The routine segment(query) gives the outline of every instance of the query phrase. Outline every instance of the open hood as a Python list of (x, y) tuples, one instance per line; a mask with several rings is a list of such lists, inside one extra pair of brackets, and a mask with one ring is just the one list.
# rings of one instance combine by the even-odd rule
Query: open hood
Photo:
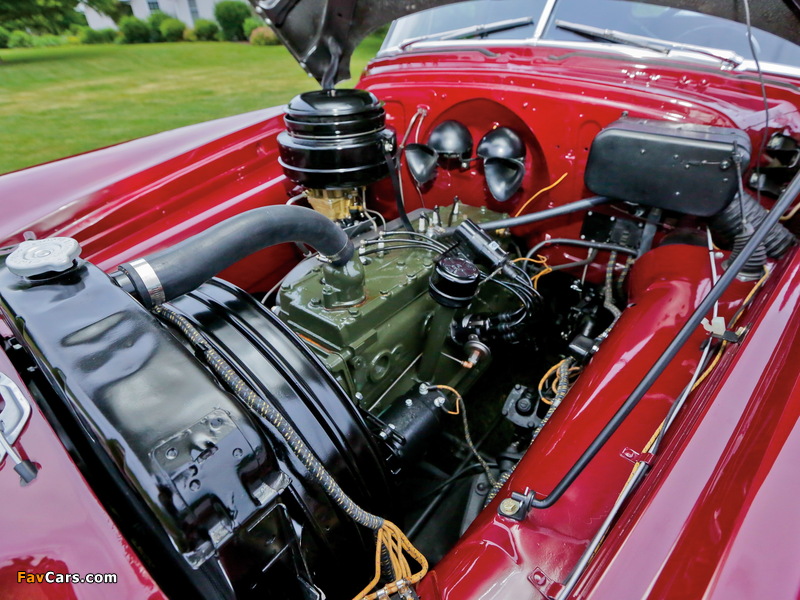
[[(326, 88), (350, 77), (349, 65), (353, 50), (370, 32), (402, 16), (434, 7), (466, 0), (251, 0), (257, 11), (270, 20), (275, 32), (305, 70)], [(752, 25), (800, 45), (800, 0), (751, 0)], [(695, 11), (744, 23), (744, 10), (741, 2), (733, 0), (638, 0), (648, 3)]]
[(353, 50), (370, 32), (402, 16), (431, 8), (464, 0), (250, 0), (258, 12), (270, 20), (273, 28), (286, 47), (295, 57), (303, 68), (326, 88), (333, 87), (337, 82), (350, 77), (349, 65)]

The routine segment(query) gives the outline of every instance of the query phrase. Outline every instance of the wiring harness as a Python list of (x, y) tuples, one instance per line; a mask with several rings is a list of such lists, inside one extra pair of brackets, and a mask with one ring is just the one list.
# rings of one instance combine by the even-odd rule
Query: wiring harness
[[(359, 507), (342, 489), (292, 426), (271, 402), (257, 394), (207, 341), (188, 319), (162, 306), (153, 308), (154, 314), (180, 331), (196, 351), (201, 354), (214, 372), (247, 407), (272, 425), (286, 441), (294, 454), (323, 489), (330, 499), (358, 524), (376, 532), (375, 576), (363, 590), (353, 600), (373, 600), (379, 597), (395, 593), (417, 583), (428, 571), (428, 562), (396, 525)], [(371, 592), (380, 581), (382, 573), (381, 562), (384, 555), (388, 557), (392, 581), (376, 591)], [(416, 572), (412, 571), (407, 556), (420, 565)]]

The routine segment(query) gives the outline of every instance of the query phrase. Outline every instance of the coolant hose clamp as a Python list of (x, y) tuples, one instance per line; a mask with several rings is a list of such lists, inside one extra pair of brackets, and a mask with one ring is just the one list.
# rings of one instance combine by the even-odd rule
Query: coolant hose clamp
[(148, 295), (154, 306), (166, 303), (166, 298), (163, 286), (157, 274), (151, 265), (144, 259), (144, 258), (140, 258), (130, 262), (127, 266), (135, 271), (141, 280), (145, 287)]

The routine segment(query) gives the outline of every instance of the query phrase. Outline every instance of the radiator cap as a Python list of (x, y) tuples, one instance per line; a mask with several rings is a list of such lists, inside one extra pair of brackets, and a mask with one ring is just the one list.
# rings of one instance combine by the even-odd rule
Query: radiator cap
[(6, 259), (6, 265), (11, 272), (19, 276), (30, 278), (56, 272), (62, 272), (71, 268), (81, 252), (81, 247), (75, 239), (67, 237), (53, 237), (44, 239), (23, 241)]

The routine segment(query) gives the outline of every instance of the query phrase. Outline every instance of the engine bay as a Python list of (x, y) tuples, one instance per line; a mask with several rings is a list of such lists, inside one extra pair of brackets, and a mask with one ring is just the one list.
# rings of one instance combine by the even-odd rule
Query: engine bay
[[(754, 154), (748, 134), (740, 129), (618, 115), (596, 134), (586, 149), (585, 194), (531, 211), (530, 204), (562, 181), (548, 178), (541, 144), (515, 115), (486, 124), (457, 109), (434, 118), (422, 140), (419, 127), (428, 114), (420, 109), (397, 131), (375, 95), (361, 90), (327, 90), (299, 95), (289, 105), (277, 144), (289, 198), (285, 205), (247, 210), (176, 244), (105, 270), (80, 257), (80, 248), (57, 238), (29, 239), (4, 257), (0, 285), (4, 317), (14, 334), (7, 347), (93, 486), (168, 593), (198, 598), (414, 598), (413, 586), (483, 518), (526, 519), (533, 487), (513, 481), (534, 469), (546, 478), (540, 494), (580, 453), (561, 423), (598, 430), (636, 382), (624, 378), (626, 367), (660, 352), (702, 295), (741, 252), (768, 211), (742, 182)], [(789, 229), (777, 224), (747, 263), (719, 307), (724, 335), (772, 267), (796, 241)], [(293, 258), (275, 285), (246, 290), (215, 276), (264, 248), (294, 242)], [(654, 429), (701, 360), (699, 346), (687, 350), (648, 415)], [(431, 201), (430, 190), (457, 176), (462, 183)], [(423, 206), (406, 211), (410, 194), (417, 194)]]

